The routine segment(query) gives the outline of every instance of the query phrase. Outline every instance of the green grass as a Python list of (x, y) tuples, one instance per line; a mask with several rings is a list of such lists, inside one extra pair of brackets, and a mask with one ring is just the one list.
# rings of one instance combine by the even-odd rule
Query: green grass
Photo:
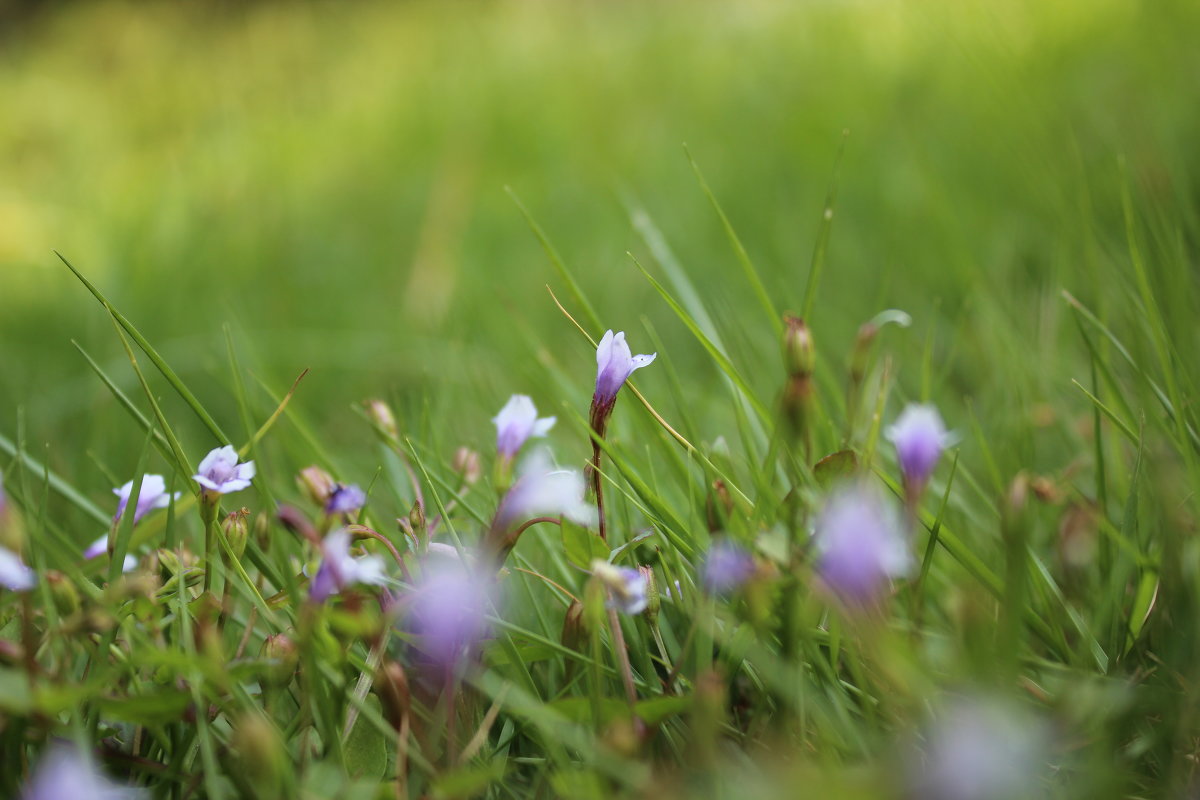
[[(1057, 798), (1178, 796), (1192, 786), (1197, 734), (1200, 423), (1195, 412), (1200, 111), (1191, 100), (1200, 70), (1193, 3), (1041, 3), (681, 4), (269, 4), (225, 11), (154, 4), (84, 4), (34, 18), (0, 42), (0, 360), (0, 467), (18, 518), (2, 531), (44, 578), (27, 601), (0, 591), (0, 794), (11, 794), (49, 735), (104, 742), (105, 766), (164, 797), (303, 796), (795, 796), (893, 796), (908, 746), (948, 695), (998, 696), (1054, 729), (1038, 791)], [(305, 507), (293, 476), (310, 463), (371, 490), (365, 523), (405, 550), (397, 524), (422, 494), (426, 517), (445, 516), (444, 542), (476, 543), (496, 510), (490, 419), (512, 393), (527, 393), (559, 423), (548, 438), (562, 464), (583, 467), (595, 364), (592, 346), (545, 287), (589, 337), (624, 328), (637, 351), (659, 354), (621, 395), (602, 464), (611, 541), (619, 563), (653, 565), (661, 587), (682, 581), (684, 601), (663, 602), (658, 636), (646, 618), (622, 619), (645, 737), (635, 737), (607, 619), (576, 648), (560, 639), (570, 593), (584, 598), (589, 581), (570, 557), (596, 545), (581, 531), (534, 525), (511, 554), (489, 642), (459, 695), (456, 746), (478, 745), (460, 765), (445, 752), (445, 693), (414, 685), (410, 737), (399, 737), (370, 688), (377, 658), (406, 660), (402, 632), (382, 642), (372, 604), (311, 608), (299, 568), (315, 551), (270, 518), (277, 502)], [(803, 532), (826, 492), (816, 460), (850, 448), (870, 481), (899, 492), (899, 472), (882, 430), (908, 401), (934, 402), (961, 438), (925, 495), (912, 547), (920, 577), (899, 582), (884, 614), (869, 623), (843, 613), (816, 588)], [(201, 571), (126, 578), (77, 554), (110, 525), (113, 487), (142, 472), (163, 473), (183, 498), (118, 537), (118, 547), (205, 550), (189, 474), (208, 449), (230, 441), (260, 465), (254, 490), (231, 499), (267, 516), (242, 558), (210, 559), (228, 604), (217, 623), (199, 598)], [(725, 481), (734, 502), (720, 527), (751, 544), (772, 574), (733, 600), (711, 601), (693, 587), (709, 538), (713, 480)], [(810, 448), (779, 422), (781, 312), (805, 313), (817, 347)], [(286, 630), (301, 643), (301, 677), (283, 687), (264, 682), (263, 639)], [(849, 409), (856, 332), (883, 309), (903, 309), (913, 323), (882, 326)], [(461, 445), (483, 453), (483, 478), (459, 498), (452, 457)], [(400, 419), (396, 439), (369, 423), (359, 403), (385, 397)], [(19, 649), (32, 635), (43, 672), (30, 693)], [(665, 692), (663, 657), (677, 670), (677, 695)]]

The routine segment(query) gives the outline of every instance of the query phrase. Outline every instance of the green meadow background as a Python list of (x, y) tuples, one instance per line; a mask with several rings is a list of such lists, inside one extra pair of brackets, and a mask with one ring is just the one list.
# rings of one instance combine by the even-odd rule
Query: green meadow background
[[(1007, 2), (689, 2), (128, 3), (60, 4), (5, 19), (0, 55), (0, 429), (103, 502), (111, 480), (130, 474), (143, 438), (72, 344), (74, 339), (136, 397), (140, 394), (109, 319), (53, 254), (57, 250), (94, 281), (157, 347), (228, 429), (239, 430), (224, 328), (261, 384), (251, 383), (252, 404), (261, 417), (305, 367), (294, 419), (351, 465), (363, 453), (359, 480), (370, 479), (370, 432), (351, 406), (369, 396), (385, 396), (399, 407), (407, 431), (447, 456), (457, 444), (490, 445), (490, 416), (517, 390), (562, 416), (564, 395), (581, 414), (594, 378), (593, 354), (550, 300), (548, 283), (576, 315), (580, 311), (512, 198), (517, 196), (560, 253), (604, 322), (668, 365), (638, 377), (668, 417), (687, 416), (701, 441), (735, 433), (729, 395), (710, 391), (720, 373), (627, 256), (629, 252), (660, 278), (672, 261), (690, 276), (735, 362), (763, 397), (782, 381), (775, 337), (684, 151), (685, 142), (780, 308), (799, 309), (831, 186), (837, 194), (824, 276), (810, 317), (824, 368), (840, 375), (857, 326), (886, 307), (911, 313), (912, 328), (886, 332), (904, 397), (932, 397), (952, 425), (993, 442), (992, 475), (1067, 469), (1082, 447), (1077, 423), (1090, 424), (1092, 406), (1070, 380), (1089, 384), (1086, 352), (1061, 291), (1068, 289), (1114, 326), (1141, 360), (1150, 341), (1138, 331), (1121, 190), (1130, 192), (1132, 217), (1181, 353), (1195, 346), (1191, 299), (1200, 163), (1200, 4), (1127, 0)], [(162, 400), (195, 455), (214, 444), (166, 388)], [(296, 437), (276, 435), (265, 446), (283, 460)], [(983, 455), (968, 446), (962, 461), (981, 469)], [(687, 409), (667, 400), (676, 379)]]

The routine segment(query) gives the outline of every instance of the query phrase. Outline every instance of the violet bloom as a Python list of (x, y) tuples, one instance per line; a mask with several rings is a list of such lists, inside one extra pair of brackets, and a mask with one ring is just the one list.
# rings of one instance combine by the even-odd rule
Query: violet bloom
[(726, 594), (737, 590), (754, 575), (756, 566), (752, 555), (735, 542), (727, 540), (719, 540), (711, 546), (704, 564), (702, 576), (703, 582), (708, 592), (714, 594)]
[(418, 637), (415, 647), (428, 659), (447, 669), (452, 669), (464, 662), (470, 652), (487, 633), (486, 612), (491, 599), (489, 595), (490, 583), (484, 576), (474, 573), (466, 564), (446, 559), (424, 562), (423, 576), (410, 596), (407, 624), (409, 631)]
[(33, 569), (24, 564), (19, 555), (0, 545), (0, 585), (12, 591), (28, 591), (36, 585), (36, 574)]
[[(106, 553), (108, 548), (108, 533), (100, 537), (85, 549), (83, 553), (84, 558), (90, 560)], [(128, 572), (134, 569), (138, 564), (137, 558), (130, 554), (126, 554), (123, 561), (122, 572)]]
[(893, 507), (879, 493), (862, 486), (850, 486), (838, 490), (827, 502), (816, 523), (814, 544), (817, 558), (816, 567), (825, 584), (845, 602), (855, 605), (866, 604), (875, 599), (887, 586), (890, 579), (907, 574), (910, 567), (910, 557), (906, 540)]
[(909, 404), (894, 423), (886, 429), (886, 436), (895, 445), (900, 468), (907, 486), (922, 488), (933, 472), (944, 448), (953, 442), (954, 438), (946, 429), (939, 414), (933, 406)]
[(330, 515), (337, 514), (348, 514), (359, 510), (366, 504), (366, 496), (362, 489), (356, 485), (350, 485), (336, 484), (330, 493), (329, 498), (325, 506), (325, 513)]
[(585, 527), (594, 527), (597, 520), (596, 508), (584, 500), (586, 486), (582, 476), (578, 471), (556, 469), (544, 451), (538, 451), (530, 456), (524, 463), (521, 476), (505, 496), (497, 513), (497, 526), (504, 528), (540, 515), (563, 516)]
[(936, 800), (1013, 800), (1035, 796), (1042, 754), (1049, 743), (1046, 729), (1040, 722), (1012, 707), (993, 700), (959, 701), (936, 720), (929, 732), (925, 758), (911, 760), (921, 764), (910, 777), (914, 796)]
[(21, 795), (22, 800), (135, 800), (146, 796), (143, 791), (119, 785), (108, 780), (95, 766), (91, 760), (70, 745), (60, 744), (52, 747), (43, 758), (31, 781), (24, 789)]
[(243, 490), (249, 487), (256, 473), (254, 461), (239, 463), (239, 454), (230, 444), (224, 447), (213, 449), (199, 465), (198, 473), (192, 477), (207, 493), (226, 494)]
[(385, 582), (384, 562), (381, 557), (372, 555), (354, 557), (350, 555), (351, 535), (343, 528), (330, 533), (322, 543), (323, 556), (321, 564), (310, 586), (310, 599), (321, 604), (330, 597), (355, 584), (379, 585)]
[(512, 460), (529, 437), (544, 437), (556, 422), (556, 417), (538, 418), (536, 407), (527, 395), (513, 395), (493, 420), (497, 430), (497, 450), (501, 457)]
[(592, 562), (592, 573), (609, 591), (609, 606), (629, 615), (636, 615), (645, 610), (648, 604), (648, 582), (645, 575), (637, 568), (619, 567), (598, 559)]
[[(168, 507), (172, 499), (178, 500), (182, 493), (176, 492), (173, 496), (166, 491), (165, 479), (159, 475), (145, 474), (142, 480), (134, 516), (135, 526), (149, 511)], [(117, 489), (113, 489), (113, 493), (119, 498), (117, 510), (114, 516), (114, 522), (120, 520), (127, 506), (132, 493), (133, 482), (129, 481)]]
[(618, 392), (632, 373), (637, 369), (648, 365), (655, 359), (656, 354), (633, 356), (625, 338), (624, 332), (614, 333), (608, 329), (597, 348), (597, 377), (593, 405), (600, 408), (609, 407), (615, 402)]

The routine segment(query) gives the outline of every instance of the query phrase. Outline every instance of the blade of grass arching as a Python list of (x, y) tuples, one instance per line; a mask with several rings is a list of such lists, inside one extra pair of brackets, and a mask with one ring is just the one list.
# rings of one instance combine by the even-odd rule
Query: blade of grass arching
[(734, 385), (755, 412), (760, 423), (765, 425), (770, 423), (770, 414), (754, 394), (744, 379), (724, 354), (704, 332), (692, 317), (674, 298), (640, 263), (633, 255), (628, 254), (648, 281), (696, 338), (710, 355), (724, 374)]
[(61, 254), (56, 251), (56, 255), (105, 308), (113, 318), (129, 335), (143, 351), (168, 382), (215, 437), (223, 444), (231, 441), (225, 434), (175, 372), (128, 319), (110, 304), (103, 294), (89, 281)]
[(543, 248), (554, 267), (566, 284), (578, 304), (583, 310), (590, 325), (595, 329), (601, 329), (605, 328), (594, 308), (588, 300), (575, 278), (567, 268), (564, 261), (544, 231), (523, 204), (511, 187), (506, 186), (505, 191), (514, 202)]
[(684, 144), (683, 149), (691, 167), (701, 187), (719, 218), (739, 263), (759, 302), (772, 324), (776, 338), (781, 338), (783, 331), (782, 317), (775, 306), (758, 272), (731, 223), (703, 175), (688, 146)]
[[(1120, 406), (1119, 411), (1127, 418), (1136, 418), (1137, 415), (1129, 404), (1126, 395), (1103, 354), (1100, 353), (1084, 322), (1083, 314), (1079, 308), (1072, 306), (1077, 327), (1091, 357), (1093, 372), (1098, 372), (1108, 387), (1112, 395)], [(1100, 392), (1098, 383), (1093, 377), (1093, 393), (1099, 398)]]
[(136, 462), (129, 499), (118, 523), (110, 529), (109, 537), (115, 536), (115, 541), (108, 542), (109, 559), (108, 570), (108, 583), (113, 586), (123, 571), (124, 558), (129, 549), (133, 531), (137, 507), (150, 449), (154, 439), (154, 429), (147, 431), (147, 435)]
[(846, 128), (842, 133), (842, 137), (835, 160), (833, 173), (824, 206), (812, 257), (802, 305), (802, 318), (808, 320), (811, 316), (818, 286), (825, 262), (831, 233), (838, 188), (839, 173), (850, 131)]
[(929, 537), (914, 590), (914, 594), (917, 595), (917, 609), (923, 606), (920, 600), (925, 580), (931, 566), (935, 549), (937, 545), (942, 522), (950, 496), (959, 461), (960, 450), (956, 447), (954, 454), (950, 471), (940, 505), (932, 525), (929, 529)]
[(983, 431), (974, 407), (974, 403), (968, 398), (967, 405), (972, 431), (987, 468), (988, 474), (992, 482), (994, 495), (998, 497), (1004, 496), (1005, 492), (1004, 482), (994, 458), (986, 436)]
[(150, 405), (158, 424), (169, 444), (173, 460), (180, 473), (186, 475), (192, 475), (193, 471), (189, 461), (184, 453), (178, 440), (166, 419), (160, 407), (156, 398), (139, 366), (137, 359), (114, 315), (113, 320), (115, 329), (125, 350), (127, 356)]
[[(1108, 575), (1109, 587), (1105, 597), (1109, 602), (1111, 615), (1108, 628), (1108, 641), (1112, 652), (1120, 654), (1124, 648), (1127, 627), (1124, 623), (1122, 610), (1126, 596), (1126, 575), (1121, 574)], [(1143, 464), (1143, 442), (1139, 437), (1134, 465), (1130, 476), (1128, 495), (1124, 507), (1120, 533), (1122, 539), (1137, 546), (1139, 522), (1138, 506)]]
[(1098, 436), (1101, 428), (1099, 416), (1100, 414), (1109, 419), (1120, 432), (1134, 444), (1138, 444), (1138, 436), (1126, 422), (1118, 417), (1116, 413), (1105, 405), (1101, 400), (1089, 391), (1076, 379), (1072, 379), (1072, 383), (1092, 402), (1096, 416), (1093, 428)]
[(120, 405), (131, 415), (142, 429), (146, 431), (153, 431), (153, 443), (167, 461), (173, 461), (175, 457), (170, 449), (170, 445), (160, 431), (156, 429), (151, 421), (135, 406), (130, 398), (126, 395), (77, 341), (73, 340), (71, 342), (85, 359), (93, 370), (117, 400)]
[(0, 434), (0, 451), (15, 459), (26, 469), (38, 474), (45, 474), (52, 489), (58, 494), (94, 521), (106, 527), (111, 523), (111, 517), (104, 512), (69, 483), (55, 473), (48, 470), (46, 466), (31, 457), (8, 438)]

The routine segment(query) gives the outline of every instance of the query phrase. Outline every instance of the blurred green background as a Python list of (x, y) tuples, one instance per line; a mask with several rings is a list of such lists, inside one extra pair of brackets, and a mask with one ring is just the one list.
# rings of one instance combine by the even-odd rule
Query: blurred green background
[[(513, 391), (527, 391), (551, 414), (572, 388), (583, 410), (593, 376), (592, 354), (555, 308), (544, 287), (564, 288), (505, 188), (510, 186), (552, 239), (609, 326), (627, 330), (636, 352), (654, 350), (649, 320), (698, 414), (713, 421), (699, 436), (709, 440), (732, 426), (726, 395), (705, 393), (718, 372), (625, 255), (629, 250), (658, 274), (662, 255), (646, 245), (647, 218), (697, 285), (740, 368), (769, 396), (779, 382), (777, 345), (680, 145), (687, 143), (781, 308), (798, 307), (844, 128), (848, 129), (828, 264), (812, 320), (824, 361), (839, 369), (857, 325), (884, 307), (904, 308), (916, 322), (894, 341), (907, 394), (920, 391), (920, 352), (932, 346), (932, 390), (953, 426), (966, 421), (969, 397), (987, 435), (1006, 436), (1000, 470), (1057, 466), (1069, 455), (1031, 434), (1050, 408), (1089, 410), (1069, 380), (1085, 376), (1081, 345), (1058, 292), (1065, 287), (1114, 318), (1112, 287), (1129, 282), (1119, 188), (1131, 185), (1141, 217), (1171, 220), (1192, 248), (1200, 188), (1200, 4), (1186, 0), (1036, 0), (997, 3), (951, 0), (784, 3), (679, 2), (161, 3), (62, 4), (5, 19), (0, 48), (0, 432), (13, 433), (23, 407), (27, 442), (57, 470), (104, 493), (103, 471), (129, 472), (143, 439), (70, 343), (74, 338), (136, 393), (124, 354), (103, 311), (52, 254), (57, 249), (94, 280), (160, 350), (229, 429), (238, 429), (222, 325), (228, 322), (246, 365), (277, 391), (310, 366), (296, 405), (320, 436), (347, 453), (371, 439), (349, 405), (372, 394), (392, 398), (413, 428), (439, 428), (441, 445), (488, 444), (490, 416)], [(179, 404), (165, 398), (194, 459), (212, 445)], [(665, 396), (668, 369), (638, 376), (650, 395)], [(552, 386), (550, 364), (572, 365), (576, 386)], [(255, 390), (264, 417), (273, 404)]]

